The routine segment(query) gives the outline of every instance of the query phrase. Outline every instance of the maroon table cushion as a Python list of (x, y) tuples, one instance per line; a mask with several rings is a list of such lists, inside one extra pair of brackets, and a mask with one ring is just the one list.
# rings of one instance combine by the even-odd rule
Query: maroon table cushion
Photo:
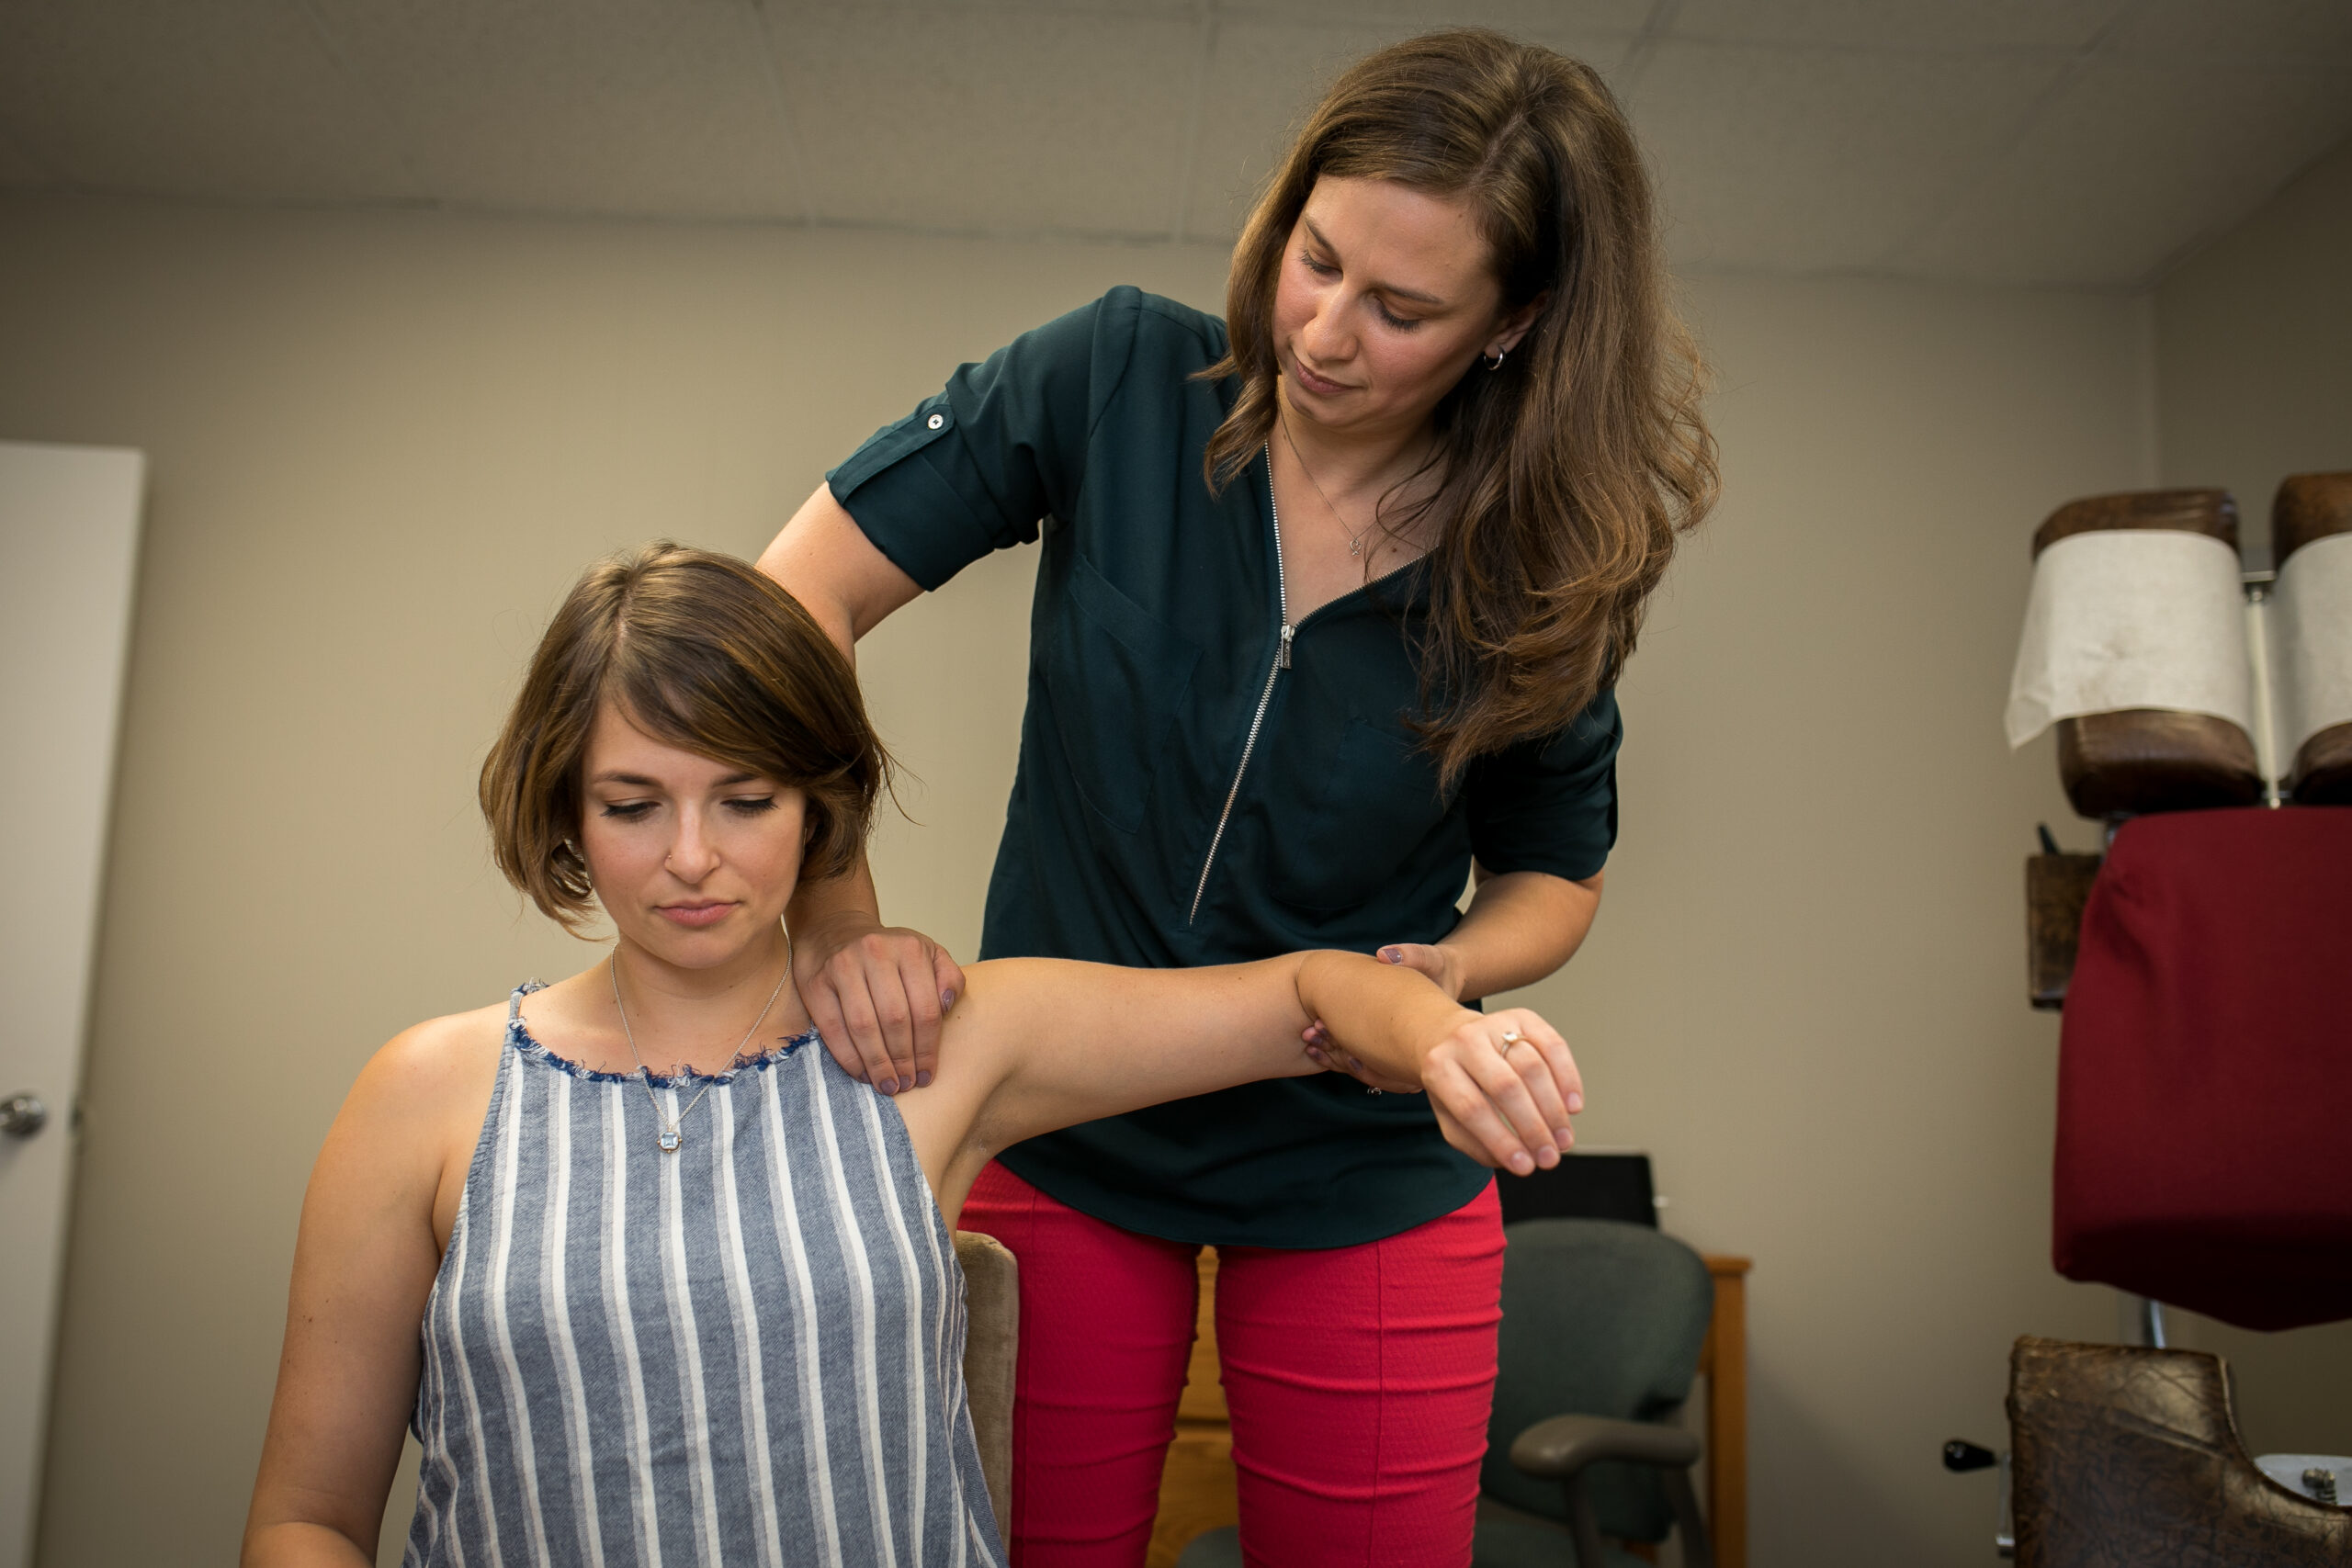
[(2352, 807), (2187, 811), (2136, 818), (2120, 829), (2090, 895), (2063, 1018), (2053, 1218), (2053, 1262), (2064, 1276), (2109, 1284), (2247, 1327), (2268, 1330), (2352, 1317)]

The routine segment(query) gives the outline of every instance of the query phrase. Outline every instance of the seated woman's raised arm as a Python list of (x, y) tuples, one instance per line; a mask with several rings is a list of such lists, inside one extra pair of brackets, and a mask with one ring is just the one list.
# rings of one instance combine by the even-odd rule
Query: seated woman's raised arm
[(1554, 1163), (1571, 1140), (1570, 1116), (1582, 1106), (1580, 1079), (1566, 1043), (1541, 1018), (1521, 1009), (1485, 1014), (1459, 1006), (1417, 972), (1353, 953), (1317, 951), (1250, 964), (1185, 969), (1135, 969), (1035, 958), (971, 965), (967, 994), (945, 1024), (941, 1079), (932, 1089), (902, 1098), (901, 1107), (943, 1204), (952, 1215), (979, 1168), (1001, 1147), (1048, 1130), (1243, 1083), (1324, 1070), (1302, 1047), (1301, 1032), (1317, 1017), (1370, 1082), (1385, 1088), (1426, 1090), (1449, 1142), (1476, 1160), (1521, 1173)]

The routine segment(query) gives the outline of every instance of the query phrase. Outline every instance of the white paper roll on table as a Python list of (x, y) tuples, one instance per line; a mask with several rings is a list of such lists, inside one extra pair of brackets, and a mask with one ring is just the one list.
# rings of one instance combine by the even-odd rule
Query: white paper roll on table
[(2094, 818), (2258, 802), (2265, 785), (2251, 734), (2256, 712), (2237, 550), (2235, 505), (2219, 490), (2173, 490), (2086, 498), (2059, 508), (2035, 534), (2036, 570), (2006, 716), (2009, 739), (2017, 747), (2055, 724), (2063, 784), (2077, 812)]
[(2239, 558), (2231, 547), (2210, 536), (2177, 531), (2137, 529), (2083, 532), (2055, 541), (2037, 558), (2006, 719), (2011, 747), (2022, 746), (2059, 719), (2132, 709), (2158, 709), (2213, 716), (2251, 734), (2256, 724)]
[(2273, 507), (2273, 545), (2278, 570), (2271, 604), (2271, 658), (2278, 740), (2287, 792), (2300, 804), (2352, 804), (2352, 472), (2294, 474), (2282, 482)]

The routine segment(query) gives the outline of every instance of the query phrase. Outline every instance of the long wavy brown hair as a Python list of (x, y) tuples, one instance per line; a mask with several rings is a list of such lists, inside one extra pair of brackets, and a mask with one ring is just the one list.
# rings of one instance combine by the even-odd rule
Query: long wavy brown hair
[(1561, 728), (1614, 681), (1634, 649), (1645, 603), (1670, 561), (1678, 532), (1696, 526), (1717, 493), (1716, 449), (1699, 412), (1703, 373), (1693, 342), (1670, 306), (1650, 185), (1630, 127), (1606, 85), (1584, 63), (1483, 28), (1432, 32), (1370, 54), (1341, 75), (1314, 111), (1258, 202), (1234, 255), (1227, 296), (1230, 354), (1203, 378), (1240, 379), (1237, 402), (1208, 445), (1204, 467), (1212, 490), (1229, 484), (1262, 449), (1278, 414), (1272, 319), (1276, 281), (1295, 223), (1318, 177), (1376, 178), (1471, 205), (1509, 310), (1545, 300), (1531, 330), (1497, 372), (1476, 364), (1435, 408), (1436, 442), (1427, 463), (1397, 490), (1435, 474), (1426, 499), (1384, 523), (1391, 528), (1435, 518), (1426, 561), (1431, 608), (1421, 650), (1422, 732), (1449, 784), (1473, 758)]

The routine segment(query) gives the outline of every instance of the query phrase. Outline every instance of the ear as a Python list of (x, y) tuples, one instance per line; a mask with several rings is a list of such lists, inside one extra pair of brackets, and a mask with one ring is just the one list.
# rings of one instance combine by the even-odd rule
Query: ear
[(1483, 352), (1489, 359), (1498, 353), (1507, 354), (1516, 347), (1548, 307), (1551, 297), (1547, 289), (1519, 309), (1501, 318), (1485, 344)]

